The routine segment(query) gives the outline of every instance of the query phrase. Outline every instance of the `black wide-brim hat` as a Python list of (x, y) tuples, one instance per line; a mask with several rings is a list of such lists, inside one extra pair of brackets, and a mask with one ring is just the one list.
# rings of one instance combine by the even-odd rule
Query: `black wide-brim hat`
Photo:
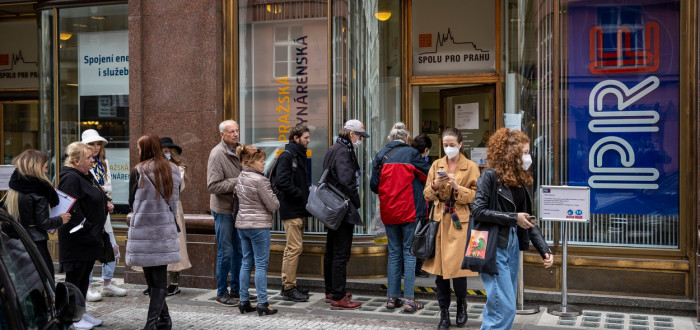
[(178, 154), (182, 155), (182, 148), (174, 143), (172, 139), (169, 137), (161, 137), (160, 140), (162, 147), (172, 148), (173, 149), (177, 150)]

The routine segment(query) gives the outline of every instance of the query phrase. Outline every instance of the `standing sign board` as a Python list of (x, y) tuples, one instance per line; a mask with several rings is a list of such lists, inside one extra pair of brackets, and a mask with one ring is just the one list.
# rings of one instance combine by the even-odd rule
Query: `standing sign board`
[(545, 220), (551, 220), (571, 222), (588, 222), (590, 219), (590, 187), (568, 186), (548, 186), (544, 185), (540, 186), (539, 205), (540, 219)]

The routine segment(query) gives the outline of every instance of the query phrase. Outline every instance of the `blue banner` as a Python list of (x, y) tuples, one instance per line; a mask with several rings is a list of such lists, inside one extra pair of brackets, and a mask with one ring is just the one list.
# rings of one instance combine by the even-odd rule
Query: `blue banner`
[(679, 111), (680, 1), (608, 1), (569, 1), (568, 15), (569, 37), (568, 107), (568, 185), (591, 187), (591, 213), (598, 214), (673, 215), (679, 214)]

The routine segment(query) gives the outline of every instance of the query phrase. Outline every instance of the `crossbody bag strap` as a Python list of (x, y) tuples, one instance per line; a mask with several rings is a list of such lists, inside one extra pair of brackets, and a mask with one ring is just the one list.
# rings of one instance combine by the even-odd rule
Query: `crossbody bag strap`
[[(152, 179), (147, 175), (146, 176), (145, 172), (142, 172), (142, 175), (146, 177), (150, 183), (154, 186), (155, 190), (160, 194), (163, 199), (164, 202), (168, 207), (171, 213), (174, 213), (171, 206), (166, 200), (165, 196), (164, 195), (158, 188), (154, 183)], [(177, 223), (177, 219), (174, 218), (176, 227), (177, 227), (177, 231), (178, 233), (181, 231), (179, 226)], [(143, 170), (141, 167), (141, 171)]]

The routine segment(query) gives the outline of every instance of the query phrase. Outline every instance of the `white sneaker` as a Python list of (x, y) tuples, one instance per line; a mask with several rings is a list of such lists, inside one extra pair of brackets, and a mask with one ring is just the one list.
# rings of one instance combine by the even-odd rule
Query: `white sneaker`
[(79, 322), (77, 322), (73, 323), (73, 327), (76, 329), (83, 330), (89, 330), (94, 328), (93, 324), (85, 320), (84, 316)]
[(104, 296), (117, 296), (121, 297), (126, 295), (127, 294), (127, 290), (118, 287), (112, 283), (108, 285), (103, 287), (100, 293)]
[(94, 326), (99, 326), (103, 324), (103, 321), (91, 315), (92, 314), (85, 313), (81, 321), (83, 321), (83, 320), (88, 322)]
[(100, 301), (102, 300), (102, 296), (100, 293), (95, 287), (91, 285), (88, 289), (87, 295), (86, 296), (86, 300), (89, 302), (95, 302)]

